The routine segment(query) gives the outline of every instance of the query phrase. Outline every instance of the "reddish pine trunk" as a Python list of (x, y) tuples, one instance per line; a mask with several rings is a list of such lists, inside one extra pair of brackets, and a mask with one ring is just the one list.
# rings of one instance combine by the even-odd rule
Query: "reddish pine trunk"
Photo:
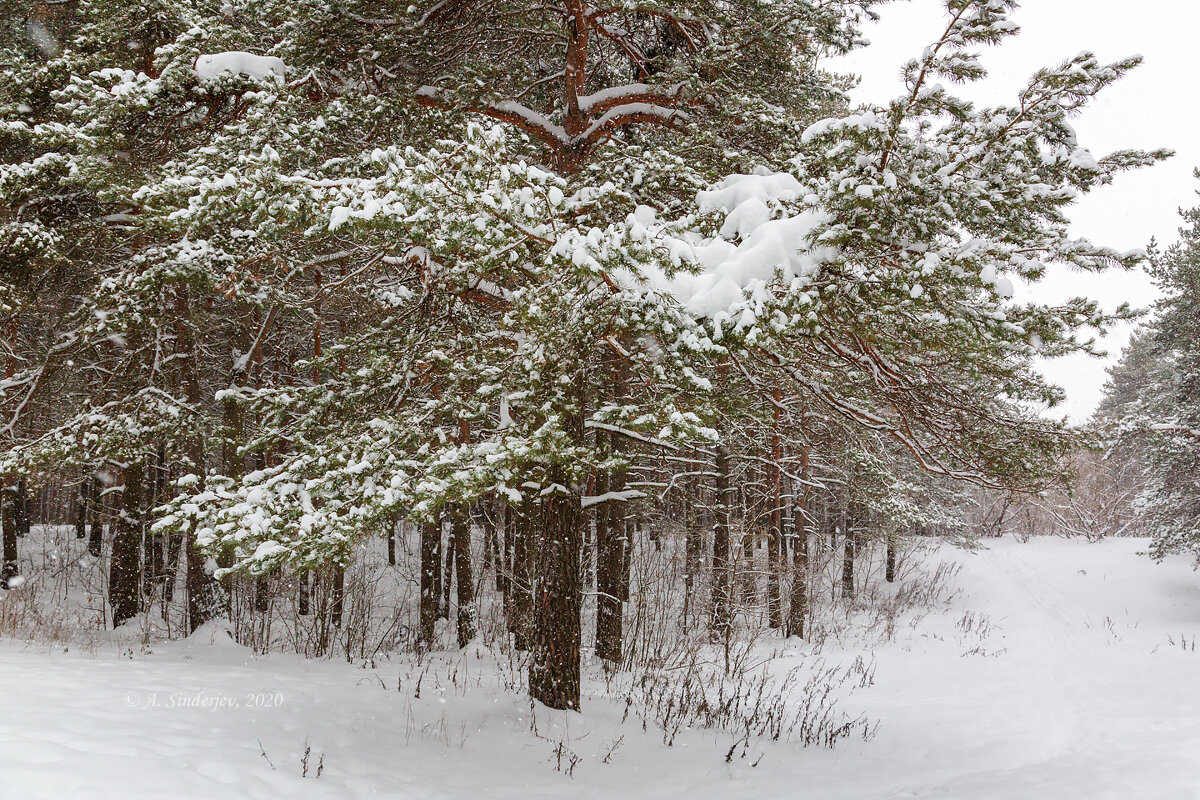
[[(531, 697), (554, 710), (580, 710), (581, 588), (579, 565), (582, 537), (580, 496), (577, 491), (563, 488), (543, 498), (540, 529), (542, 534), (537, 561), (538, 582), (535, 599), (535, 639), (529, 679)], [(566, 482), (560, 477), (551, 481), (563, 486)]]

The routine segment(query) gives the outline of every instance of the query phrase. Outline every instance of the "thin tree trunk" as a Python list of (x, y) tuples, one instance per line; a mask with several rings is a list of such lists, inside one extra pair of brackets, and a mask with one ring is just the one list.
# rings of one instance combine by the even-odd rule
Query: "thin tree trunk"
[(849, 601), (853, 601), (855, 597), (855, 571), (856, 541), (855, 520), (849, 518), (849, 514), (844, 517), (847, 521), (843, 535), (844, 543), (842, 572), (842, 593), (844, 598)]
[(100, 477), (94, 476), (90, 483), (91, 496), (88, 505), (90, 516), (88, 547), (89, 555), (97, 559), (101, 558), (103, 539), (103, 507)]
[[(810, 454), (807, 444), (801, 444), (801, 486), (794, 486), (793, 519), (794, 540), (792, 550), (793, 562), (791, 596), (788, 627), (788, 636), (804, 637), (809, 608), (809, 593), (808, 586), (810, 571), (809, 555), (810, 537), (813, 515), (811, 504), (812, 493), (808, 483), (811, 478), (810, 469)], [(805, 423), (802, 415), (802, 429)]]
[(437, 579), (440, 573), (440, 524), (426, 522), (421, 525), (420, 546), (420, 591), (418, 615), (418, 632), (420, 645), (423, 650), (431, 649), (434, 640), (438, 610), (439, 593)]
[(497, 523), (497, 542), (498, 546), (496, 584), (496, 589), (502, 596), (508, 631), (512, 630), (510, 607), (511, 599), (511, 580), (513, 565), (513, 513), (511, 505), (505, 501), (497, 501), (503, 504)]
[(335, 627), (342, 627), (345, 593), (345, 569), (337, 564), (332, 571), (332, 580), (330, 594), (330, 622)]
[[(440, 618), (450, 621), (450, 603), (455, 565), (456, 548), (453, 523), (446, 530), (446, 542), (444, 550), (444, 558), (439, 579), (439, 586), (441, 591), (439, 599), (439, 614)], [(444, 519), (439, 523), (439, 531), (447, 528)]]
[(396, 566), (396, 547), (397, 529), (398, 525), (396, 520), (389, 519), (386, 530), (387, 548), (387, 556), (389, 566)]
[(26, 481), (22, 478), (18, 478), (15, 484), (15, 492), (14, 499), (17, 535), (22, 538), (28, 535), (31, 528), (31, 522)]
[[(642, 520), (640, 514), (636, 519), (626, 516), (625, 523), (617, 532), (620, 537), (621, 554), (622, 564), (620, 576), (620, 599), (624, 602), (629, 602), (630, 598), (632, 567), (632, 555), (634, 547), (635, 536), (639, 531)], [(661, 547), (660, 543), (656, 542), (656, 549)]]
[(770, 498), (771, 506), (769, 515), (767, 592), (768, 598), (768, 623), (771, 628), (782, 628), (783, 616), (781, 586), (781, 576), (783, 569), (782, 490), (782, 453), (779, 433), (781, 392), (777, 387), (772, 394), (776, 402), (771, 436), (772, 456), (772, 464), (770, 472), (771, 487)]
[(114, 628), (137, 615), (139, 609), (141, 564), (140, 559), (142, 499), (144, 465), (138, 462), (133, 462), (122, 469), (124, 489), (120, 494), (119, 509), (113, 539), (110, 561), (109, 600), (112, 607), (113, 624)]
[[(599, 541), (608, 535), (603, 529), (608, 525), (609, 519), (607, 502), (594, 507), (594, 514), (590, 515), (591, 519), (584, 523), (584, 537), (581, 558), (581, 576), (585, 593), (598, 586), (599, 552)], [(592, 494), (603, 497), (609, 490), (609, 476), (603, 472), (594, 476)], [(598, 438), (602, 435), (598, 431)]]
[(456, 623), (459, 648), (465, 648), (477, 633), (474, 599), (474, 586), (470, 547), (471, 543), (470, 528), (470, 518), (466, 504), (458, 507), (453, 514), (452, 519), (455, 554), (454, 554), (457, 607)]
[[(611, 501), (598, 507), (596, 532), (597, 584), (596, 656), (609, 664), (620, 664), (622, 660), (623, 629), (622, 579), (626, 515), (624, 502)], [(616, 472), (612, 477), (610, 487), (613, 492), (624, 491), (625, 472)], [(621, 445), (617, 434), (612, 434), (611, 444), (615, 452)]]
[(886, 582), (891, 583), (895, 582), (896, 560), (896, 547), (895, 536), (889, 533), (886, 543), (886, 554), (885, 577)]
[(2, 553), (3, 561), (0, 567), (0, 582), (7, 588), (8, 581), (17, 576), (19, 563), (17, 533), (17, 520), (14, 488), (11, 479), (5, 479), (0, 489), (0, 539), (2, 539)]
[(714, 529), (712, 567), (712, 639), (728, 647), (732, 631), (732, 616), (731, 601), (732, 589), (730, 511), (731, 492), (728, 448), (723, 444), (718, 447), (715, 462), (716, 473), (715, 484)]
[(267, 575), (258, 575), (254, 577), (253, 590), (253, 607), (255, 612), (262, 614), (266, 614), (270, 609), (270, 603), (271, 595)]
[(311, 604), (311, 591), (310, 586), (311, 574), (311, 570), (302, 570), (298, 575), (298, 614), (302, 616), (307, 616), (312, 613)]
[(507, 597), (506, 578), (505, 574), (507, 569), (505, 543), (504, 545), (505, 530), (502, 523), (503, 518), (497, 501), (493, 500), (481, 504), (481, 512), (485, 533), (485, 538), (491, 564), (494, 571), (494, 585), (496, 592), (500, 594), (502, 601), (506, 601)]
[(87, 502), (86, 481), (81, 481), (77, 491), (76, 502), (75, 530), (77, 539), (82, 540), (86, 538), (87, 511)]
[(510, 625), (514, 635), (514, 645), (518, 650), (529, 651), (532, 645), (533, 599), (534, 582), (533, 565), (535, 550), (532, 544), (532, 530), (531, 507), (525, 506), (519, 509), (514, 509), (513, 550), (513, 579), (511, 586), (512, 595)]
[(693, 621), (699, 616), (697, 612), (698, 605), (697, 596), (699, 588), (703, 557), (703, 534), (700, 528), (700, 522), (694, 508), (697, 489), (694, 477), (689, 477), (686, 481), (680, 503), (685, 532), (685, 573), (682, 624), (683, 632), (687, 634)]
[(166, 561), (163, 587), (165, 600), (169, 602), (173, 601), (178, 571), (178, 566), (183, 546), (183, 535), (175, 533), (168, 533), (166, 540)]

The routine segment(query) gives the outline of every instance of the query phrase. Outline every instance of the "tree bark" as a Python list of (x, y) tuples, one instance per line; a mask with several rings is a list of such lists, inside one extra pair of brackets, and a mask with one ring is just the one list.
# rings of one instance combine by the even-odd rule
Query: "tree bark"
[(771, 488), (770, 497), (771, 506), (769, 516), (767, 593), (768, 605), (768, 623), (771, 628), (781, 628), (783, 624), (783, 615), (781, 585), (781, 575), (783, 570), (782, 489), (782, 451), (779, 433), (781, 392), (777, 387), (772, 394), (776, 402), (771, 436), (772, 464), (770, 471)]
[(31, 522), (27, 486), (24, 478), (18, 478), (15, 484), (15, 493), (14, 498), (17, 536), (23, 538), (29, 534), (31, 527)]
[(434, 640), (439, 601), (438, 578), (440, 571), (440, 525), (436, 523), (426, 522), (421, 525), (420, 548), (420, 592), (418, 614), (418, 634), (421, 649), (427, 650), (431, 648)]
[(886, 554), (885, 577), (886, 582), (891, 583), (895, 582), (896, 560), (896, 546), (895, 537), (892, 533), (887, 536), (886, 549)]
[(19, 558), (18, 554), (17, 527), (15, 496), (11, 479), (5, 479), (0, 490), (0, 539), (2, 539), (2, 553), (3, 561), (0, 567), (0, 581), (7, 589), (7, 582), (18, 575)]
[[(222, 589), (208, 572), (204, 555), (199, 551), (193, 532), (185, 533), (182, 544), (184, 552), (187, 630), (190, 634), (217, 615), (223, 605)], [(177, 316), (176, 327), (178, 352), (182, 355), (180, 381), (184, 396), (192, 408), (200, 408), (202, 401), (195, 338), (191, 323), (191, 305), (185, 290), (181, 290), (175, 301)], [(192, 470), (199, 478), (198, 490), (203, 490), (206, 463), (204, 441), (198, 434), (189, 437), (187, 448)], [(89, 551), (94, 543), (97, 557), (100, 549), (98, 514), (94, 519)], [(97, 480), (94, 497), (95, 505), (99, 505), (99, 489)]]
[(842, 590), (843, 598), (849, 601), (853, 601), (855, 597), (855, 568), (856, 546), (856, 521), (851, 514), (847, 513), (843, 517), (846, 522), (843, 533), (844, 544), (842, 570)]
[(311, 614), (311, 591), (310, 587), (311, 571), (306, 569), (299, 572), (298, 577), (299, 588), (298, 595), (298, 614), (301, 616), (307, 616)]
[(75, 522), (76, 540), (82, 540), (86, 538), (87, 510), (87, 500), (86, 481), (82, 481), (78, 487), (76, 499), (76, 511)]
[(547, 495), (542, 502), (540, 527), (543, 538), (539, 543), (534, 648), (529, 677), (530, 697), (553, 709), (578, 711), (580, 706), (581, 590), (579, 559), (582, 541), (581, 509), (578, 489), (566, 487), (565, 476), (551, 474), (550, 482), (561, 487)]
[(730, 515), (731, 488), (728, 448), (723, 444), (718, 447), (715, 462), (716, 469), (712, 571), (712, 638), (716, 642), (728, 645), (732, 632), (732, 613), (731, 605), (732, 585)]
[(109, 595), (114, 628), (137, 615), (139, 610), (141, 565), (140, 557), (143, 478), (144, 466), (139, 462), (133, 462), (122, 469), (123, 490), (120, 494), (119, 507), (113, 538), (110, 562)]
[[(446, 536), (443, 561), (440, 566), (440, 572), (438, 580), (438, 585), (440, 589), (439, 602), (439, 617), (448, 621), (450, 617), (450, 600), (453, 587), (454, 565), (456, 546), (454, 539), (454, 528), (452, 523), (445, 532)], [(439, 524), (439, 532), (446, 528), (444, 518)]]
[(330, 596), (330, 621), (332, 626), (340, 628), (343, 622), (345, 591), (345, 571), (343, 567), (336, 564), (332, 570)]
[(510, 627), (514, 635), (514, 645), (518, 650), (529, 651), (532, 645), (533, 601), (534, 580), (533, 565), (535, 550), (532, 541), (532, 511), (527, 505), (514, 510), (512, 583), (510, 585), (512, 596), (510, 616)]
[[(596, 656), (609, 664), (620, 664), (622, 660), (623, 628), (622, 579), (624, 557), (625, 503), (611, 501), (600, 506), (597, 515), (597, 593)], [(611, 483), (612, 491), (623, 491), (625, 477), (623, 472), (614, 473)], [(614, 447), (618, 443), (614, 434)]]
[(471, 543), (470, 528), (470, 518), (466, 504), (459, 506), (453, 513), (452, 519), (454, 546), (454, 554), (457, 606), (456, 622), (458, 642), (460, 649), (466, 647), (475, 636), (477, 631), (475, 615), (473, 578), (470, 547)]
[(398, 524), (396, 520), (389, 519), (386, 530), (387, 548), (387, 556), (389, 566), (396, 566), (396, 546), (397, 530)]
[(804, 637), (809, 607), (809, 595), (808, 586), (810, 569), (809, 558), (810, 534), (814, 514), (810, 505), (812, 494), (808, 483), (811, 479), (809, 450), (807, 444), (802, 444), (800, 453), (802, 485), (794, 487), (793, 518), (794, 539), (792, 549), (793, 564), (792, 575), (791, 599), (787, 632), (789, 636)]
[(94, 558), (99, 559), (102, 553), (103, 535), (103, 508), (101, 482), (99, 477), (92, 477), (90, 484), (91, 497), (88, 506), (90, 520), (88, 542), (88, 553)]

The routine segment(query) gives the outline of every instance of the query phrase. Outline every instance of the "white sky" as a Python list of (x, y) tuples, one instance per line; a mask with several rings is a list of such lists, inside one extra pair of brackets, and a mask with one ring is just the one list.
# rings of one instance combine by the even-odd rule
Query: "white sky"
[[(1073, 121), (1081, 144), (1098, 156), (1123, 148), (1173, 148), (1178, 154), (1165, 163), (1119, 177), (1114, 183), (1084, 198), (1071, 212), (1074, 233), (1123, 251), (1146, 246), (1153, 236), (1162, 244), (1174, 241), (1179, 224), (1178, 209), (1200, 204), (1191, 170), (1200, 164), (1200, 114), (1195, 59), (1200, 28), (1200, 1), (1186, 0), (1027, 0), (1012, 18), (1023, 28), (1018, 36), (984, 52), (982, 61), (991, 74), (983, 83), (954, 88), (967, 98), (983, 103), (1011, 103), (1029, 76), (1040, 67), (1056, 64), (1084, 50), (1092, 50), (1103, 62), (1141, 53), (1146, 62), (1117, 85), (1108, 89), (1084, 115)], [(882, 20), (865, 31), (873, 45), (840, 61), (842, 67), (863, 76), (862, 84), (854, 95), (857, 101), (881, 103), (901, 93), (900, 66), (939, 36), (945, 25), (944, 5), (938, 0), (912, 0), (882, 7)], [(1143, 307), (1154, 301), (1157, 292), (1144, 273), (1113, 272), (1098, 276), (1062, 269), (1036, 288), (1036, 296), (1047, 301), (1082, 295), (1097, 299), (1110, 309), (1124, 300)], [(1079, 421), (1087, 418), (1100, 398), (1108, 366), (1128, 340), (1128, 325), (1103, 342), (1110, 355), (1107, 360), (1081, 357), (1056, 360), (1047, 364), (1044, 371), (1067, 390), (1067, 403), (1058, 410)]]

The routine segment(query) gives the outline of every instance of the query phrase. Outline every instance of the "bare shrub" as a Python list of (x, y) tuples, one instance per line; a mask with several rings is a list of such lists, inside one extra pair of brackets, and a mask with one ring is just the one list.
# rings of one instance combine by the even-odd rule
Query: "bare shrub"
[(757, 668), (727, 671), (703, 660), (697, 652), (691, 659), (672, 668), (641, 672), (630, 680), (623, 689), (624, 711), (623, 722), (635, 717), (646, 731), (652, 726), (661, 731), (663, 744), (671, 747), (682, 729), (699, 728), (733, 734), (736, 750), (758, 740), (795, 742), (803, 746), (834, 747), (839, 740), (859, 735), (869, 739), (874, 729), (865, 716), (851, 716), (839, 708), (839, 701), (855, 689), (873, 684), (874, 664), (859, 658), (848, 666), (827, 663), (819, 658), (809, 658), (779, 674), (765, 664)]

